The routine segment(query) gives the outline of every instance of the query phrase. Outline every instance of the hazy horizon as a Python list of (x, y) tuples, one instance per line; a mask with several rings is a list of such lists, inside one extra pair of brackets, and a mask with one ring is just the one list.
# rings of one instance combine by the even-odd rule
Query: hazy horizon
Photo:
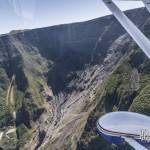
[[(109, 10), (106, 8), (101, 0), (97, 0), (93, 1), (89, 0), (75, 0), (77, 1), (71, 0), (42, 0), (44, 1), (38, 0), (1, 0), (0, 3), (1, 8), (0, 11), (0, 16), (1, 20), (3, 20), (1, 29), (0, 30), (0, 34), (4, 34), (9, 32), (13, 30), (19, 30), (28, 29), (39, 28), (49, 26), (71, 23), (85, 21), (111, 14)], [(142, 2), (117, 2), (117, 4), (122, 10), (126, 10), (140, 7), (144, 7), (143, 6)]]

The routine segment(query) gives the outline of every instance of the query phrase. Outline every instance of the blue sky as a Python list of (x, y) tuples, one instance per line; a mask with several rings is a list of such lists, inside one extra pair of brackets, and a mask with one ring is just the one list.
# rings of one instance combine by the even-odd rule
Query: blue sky
[[(27, 29), (41, 27), (50, 26), (60, 24), (75, 22), (90, 20), (91, 19), (110, 14), (109, 10), (106, 8), (101, 0), (0, 0), (0, 17), (1, 23), (0, 34), (6, 33), (12, 30)], [(118, 6), (123, 10), (125, 10), (143, 6), (142, 2), (117, 2)]]

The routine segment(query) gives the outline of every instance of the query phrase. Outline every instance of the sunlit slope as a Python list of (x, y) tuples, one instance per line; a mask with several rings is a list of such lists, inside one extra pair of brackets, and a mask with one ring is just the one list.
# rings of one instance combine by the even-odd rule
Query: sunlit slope
[[(93, 135), (89, 134), (90, 138), (95, 138), (95, 133), (93, 132), (97, 118), (103, 113), (115, 110), (126, 110), (130, 109), (136, 111), (144, 109), (137, 108), (139, 101), (137, 97), (143, 91), (148, 92), (144, 89), (147, 85), (149, 77), (144, 71), (147, 67), (147, 60), (144, 54), (139, 50), (135, 43), (124, 30), (113, 16), (108, 16), (84, 22), (62, 25), (38, 29), (12, 32), (6, 35), (0, 36), (0, 106), (1, 110), (0, 115), (0, 146), (4, 149), (31, 149), (31, 150), (44, 148), (59, 149), (76, 149), (80, 137), (86, 141), (81, 135), (89, 115), (92, 112), (98, 117), (91, 117), (90, 123), (94, 126), (88, 126), (90, 131), (92, 130)], [(134, 22), (149, 36), (149, 14), (143, 9), (136, 9), (127, 13)], [(97, 143), (103, 146), (98, 148), (103, 149), (106, 145), (102, 141)], [(136, 104), (132, 103), (136, 95), (137, 100), (135, 100)], [(97, 111), (92, 111), (96, 106)], [(130, 61), (136, 61), (132, 65)], [(140, 81), (144, 82), (142, 87)], [(107, 85), (104, 81), (110, 82)], [(79, 145), (81, 149), (83, 147)]]
[[(99, 148), (105, 147), (104, 150), (116, 149), (115, 146), (112, 146), (108, 143), (102, 138), (99, 137), (96, 131), (96, 127), (95, 124), (98, 118), (102, 115), (109, 112), (118, 111), (131, 111), (141, 113), (149, 116), (150, 114), (150, 91), (149, 87), (150, 83), (150, 60), (144, 55), (142, 51), (141, 51), (137, 47), (133, 48), (129, 55), (124, 59), (113, 73), (104, 84), (101, 88), (102, 88), (106, 91), (103, 93), (101, 93), (101, 89), (97, 91), (98, 96), (100, 93), (102, 98), (96, 97), (98, 103), (95, 109), (91, 114), (89, 118), (82, 136), (81, 135), (81, 140), (79, 143), (78, 149), (91, 149), (92, 147), (96, 150), (101, 149)], [(96, 144), (97, 142), (97, 146), (94, 146)], [(122, 146), (125, 148), (127, 146)], [(127, 147), (127, 150), (130, 148), (128, 147)]]

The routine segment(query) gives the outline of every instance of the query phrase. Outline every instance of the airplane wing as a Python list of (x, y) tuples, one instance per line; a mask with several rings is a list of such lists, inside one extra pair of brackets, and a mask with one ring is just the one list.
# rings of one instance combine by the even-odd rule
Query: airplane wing
[(135, 140), (131, 138), (123, 137), (124, 140), (128, 143), (134, 148), (136, 149), (134, 150), (149, 150), (140, 144)]
[(110, 10), (116, 18), (120, 23), (126, 30), (130, 35), (136, 42), (143, 51), (148, 57), (149, 59), (150, 57), (150, 42), (148, 38), (139, 30), (127, 16), (120, 10), (112, 0), (103, 0), (103, 1), (105, 4)]

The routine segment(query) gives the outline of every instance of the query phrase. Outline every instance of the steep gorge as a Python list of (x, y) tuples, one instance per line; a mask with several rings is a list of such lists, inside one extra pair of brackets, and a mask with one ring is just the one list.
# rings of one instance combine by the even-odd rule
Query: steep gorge
[[(141, 51), (136, 53), (137, 47), (133, 40), (129, 36), (115, 19), (112, 15), (84, 22), (69, 24), (37, 29), (9, 33), (0, 37), (0, 100), (1, 111), (0, 116), (1, 138), (0, 145), (2, 149), (68, 149), (92, 149), (90, 144), (91, 138), (98, 138), (95, 132), (95, 122), (97, 118), (104, 113), (113, 111), (113, 109), (122, 110), (126, 110), (130, 109), (135, 111), (139, 102), (138, 97), (134, 92), (138, 90), (139, 93), (147, 87), (146, 84), (140, 91), (138, 86), (140, 76), (139, 71), (143, 74), (147, 81), (143, 81), (143, 84), (149, 80), (149, 61)], [(132, 10), (126, 13), (149, 37), (149, 28), (150, 20), (148, 12), (143, 8)], [(126, 85), (124, 92), (118, 91), (127, 81), (120, 81), (123, 72), (128, 73), (129, 70), (129, 77), (136, 76), (135, 81), (131, 84)], [(102, 141), (98, 140), (100, 144), (99, 148), (104, 148), (107, 144), (106, 142), (103, 146)], [(123, 71), (115, 72), (123, 64)], [(129, 61), (132, 56), (135, 60), (135, 62)], [(9, 92), (8, 99), (7, 96), (10, 87), (13, 92)], [(146, 113), (149, 115), (149, 106)], [(131, 85), (134, 90), (129, 90)], [(13, 97), (13, 104), (10, 97)], [(137, 109), (142, 111), (142, 107)], [(106, 107), (102, 106), (104, 102)], [(127, 64), (123, 62), (127, 60)], [(137, 68), (141, 65), (143, 67)], [(135, 101), (132, 100), (136, 97)], [(129, 99), (127, 103), (126, 99)]]

